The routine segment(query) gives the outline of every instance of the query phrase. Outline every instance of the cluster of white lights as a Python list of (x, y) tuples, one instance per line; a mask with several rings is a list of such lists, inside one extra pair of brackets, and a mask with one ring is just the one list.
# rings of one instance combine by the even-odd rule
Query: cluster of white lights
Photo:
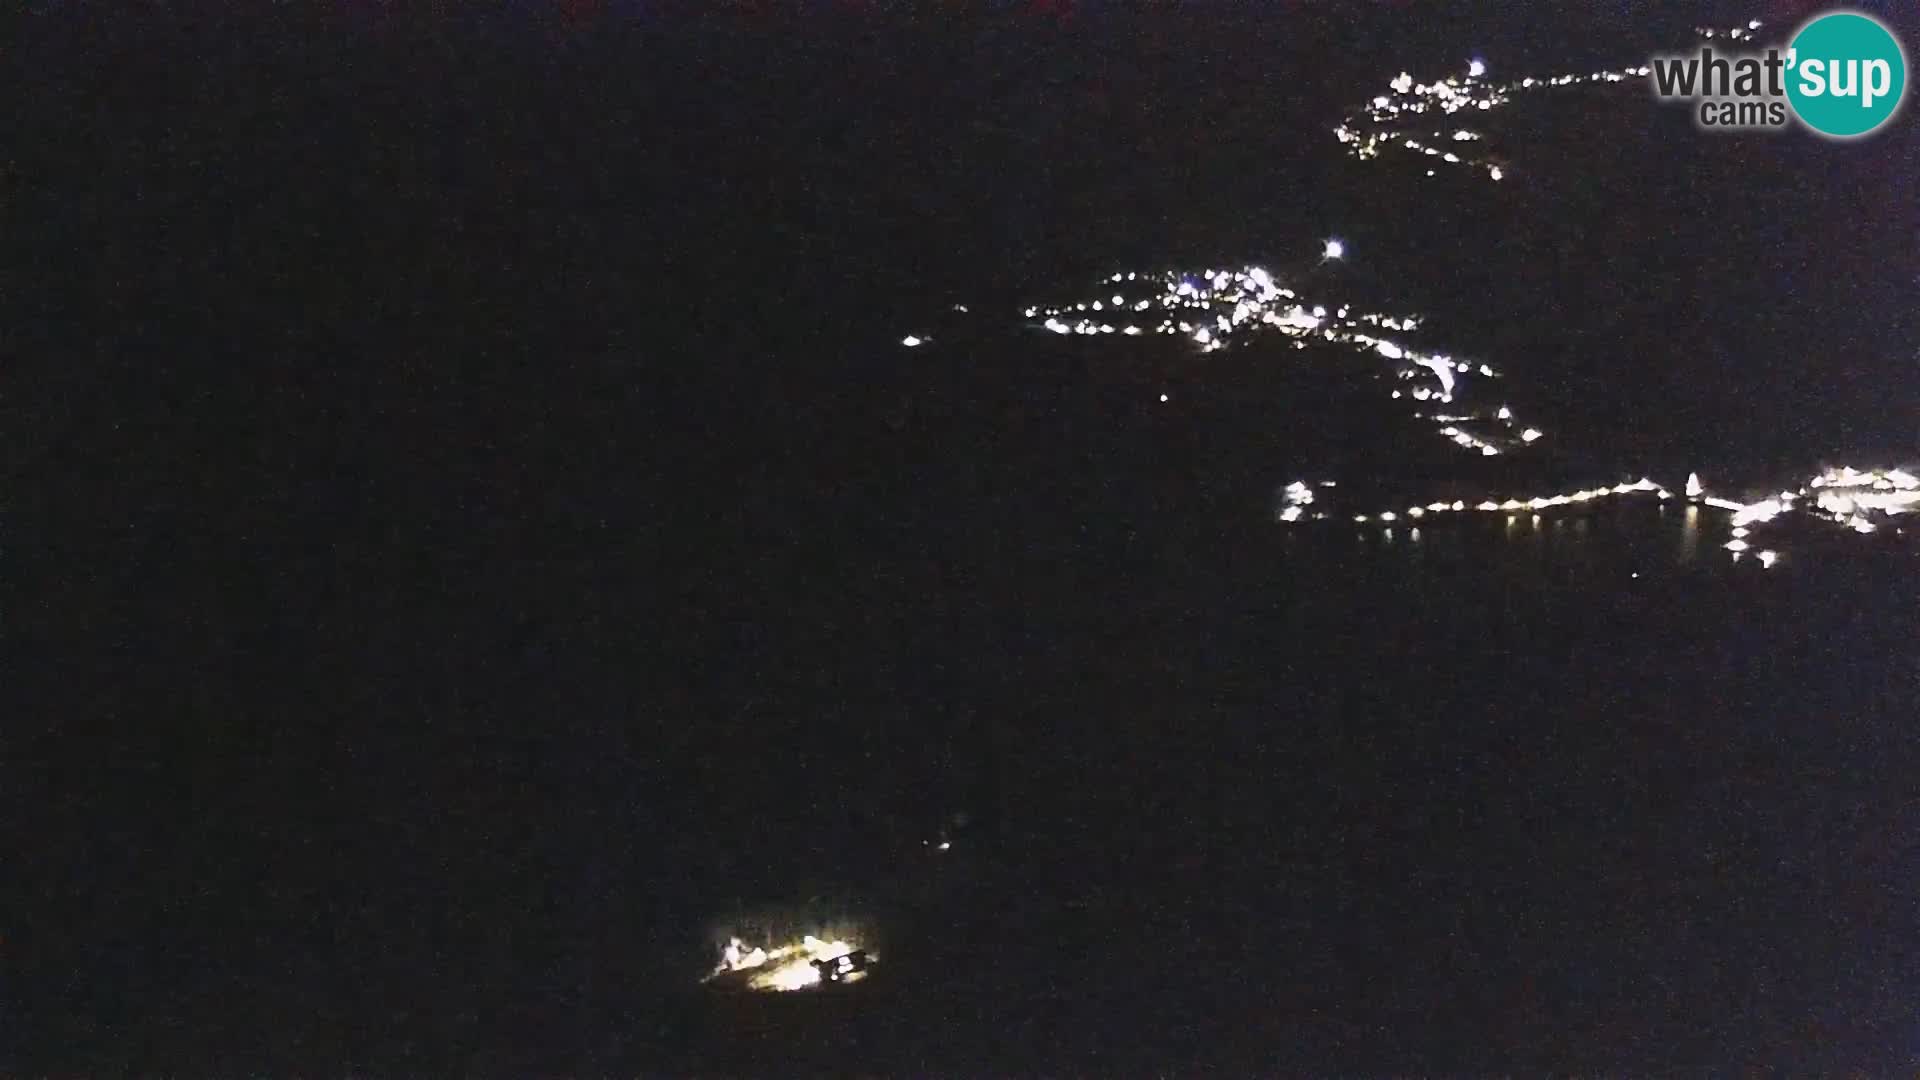
[(1308, 512), (1305, 508), (1311, 506), (1315, 500), (1314, 490), (1303, 481), (1295, 481), (1284, 488), (1281, 494), (1282, 505), (1277, 514), (1279, 520), (1285, 522), (1298, 522)]
[(1900, 469), (1863, 473), (1849, 467), (1838, 471), (1829, 471), (1809, 482), (1816, 508), (1832, 520), (1862, 533), (1869, 533), (1877, 529), (1876, 518), (1899, 516), (1920, 509), (1920, 479)]
[[(1351, 155), (1363, 160), (1378, 158), (1386, 150), (1402, 150), (1430, 159), (1428, 163), (1461, 166), (1485, 173), (1491, 181), (1505, 179), (1507, 167), (1488, 154), (1472, 152), (1459, 144), (1480, 142), (1484, 135), (1471, 129), (1435, 124), (1436, 119), (1462, 112), (1484, 113), (1512, 102), (1515, 96), (1566, 87), (1617, 84), (1651, 75), (1651, 67), (1644, 65), (1576, 74), (1568, 73), (1497, 83), (1486, 80), (1486, 64), (1477, 58), (1470, 62), (1465, 77), (1455, 76), (1423, 84), (1404, 71), (1389, 83), (1389, 93), (1376, 96), (1334, 128), (1334, 134)], [(1733, 40), (1752, 40), (1762, 22), (1753, 19), (1744, 27), (1727, 30), (1699, 29), (1698, 33), (1707, 38), (1724, 37)], [(1431, 167), (1425, 175), (1436, 175)]]
[[(1204, 354), (1225, 349), (1238, 338), (1270, 331), (1291, 339), (1296, 350), (1315, 342), (1337, 345), (1393, 363), (1397, 380), (1414, 385), (1390, 391), (1391, 399), (1450, 404), (1465, 396), (1466, 383), (1473, 378), (1495, 379), (1498, 373), (1488, 364), (1470, 364), (1448, 355), (1422, 352), (1402, 339), (1385, 337), (1375, 331), (1412, 332), (1419, 324), (1416, 318), (1310, 303), (1265, 267), (1251, 266), (1233, 270), (1211, 268), (1195, 274), (1115, 273), (1101, 283), (1104, 296), (1068, 305), (1026, 307), (1023, 316), (1044, 330), (1061, 335), (1093, 336), (1154, 334), (1186, 337)], [(1538, 429), (1517, 426), (1509, 409), (1502, 405), (1497, 413), (1453, 415), (1440, 419), (1442, 435), (1463, 449), (1484, 456), (1496, 456), (1522, 447), (1542, 437)], [(1323, 244), (1322, 261), (1345, 258), (1345, 243), (1332, 238)]]
[(799, 941), (772, 948), (748, 945), (736, 936), (723, 948), (719, 964), (709, 976), (708, 980), (735, 972), (752, 972), (747, 982), (748, 988), (765, 991), (789, 991), (809, 988), (820, 984), (821, 976), (817, 962), (831, 962), (850, 955), (858, 949), (854, 944), (840, 940), (825, 940), (808, 934)]
[(1920, 510), (1920, 477), (1901, 469), (1860, 470), (1850, 466), (1827, 470), (1809, 480), (1796, 491), (1786, 491), (1746, 504), (1708, 498), (1708, 504), (1732, 510), (1732, 540), (1725, 546), (1737, 556), (1749, 549), (1748, 539), (1757, 526), (1769, 525), (1792, 513), (1801, 513), (1842, 526), (1858, 534), (1873, 534), (1894, 518)]

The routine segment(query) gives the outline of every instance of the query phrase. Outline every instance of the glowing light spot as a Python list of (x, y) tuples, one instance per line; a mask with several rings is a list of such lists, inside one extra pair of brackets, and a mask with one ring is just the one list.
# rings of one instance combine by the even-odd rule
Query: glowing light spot
[(1343, 241), (1336, 238), (1326, 240), (1323, 249), (1323, 258), (1330, 260), (1339, 260), (1344, 258), (1346, 251)]
[[(807, 934), (800, 941), (770, 949), (758, 946), (749, 947), (737, 937), (731, 939), (723, 949), (720, 963), (707, 978), (711, 979), (734, 972), (753, 972), (746, 983), (750, 989), (766, 991), (793, 991), (815, 986), (821, 981), (820, 968), (815, 964), (841, 960), (858, 950), (854, 944), (840, 940), (824, 940)], [(851, 960), (841, 964), (842, 971), (852, 966)]]
[(925, 339), (912, 335), (910, 335), (902, 339), (901, 345), (910, 348), (917, 347), (924, 343)]

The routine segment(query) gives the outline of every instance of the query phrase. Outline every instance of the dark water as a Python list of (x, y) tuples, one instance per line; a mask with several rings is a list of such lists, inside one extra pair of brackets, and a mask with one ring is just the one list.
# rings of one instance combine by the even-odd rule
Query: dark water
[[(1091, 353), (996, 326), (903, 359), (898, 335), (954, 302), (1006, 313), (1121, 269), (1290, 258), (1338, 232), (1356, 291), (1422, 313), (1445, 346), (1505, 368), (1569, 453), (1552, 464), (1577, 486), (1641, 473), (1795, 480), (1820, 463), (1912, 457), (1912, 128), (1856, 145), (1700, 139), (1680, 115), (1629, 107), (1538, 117), (1498, 191), (1341, 159), (1325, 129), (1403, 66), (1628, 62), (1529, 15), (1342, 11), (1216, 21), (1200, 14), (779, 23), (349, 20), (314, 13), (188, 28), (131, 18), (42, 22), (16, 69), (26, 127), (4, 177), (11, 232), (8, 554), (24, 719), (7, 737), (17, 923), (0, 927), (16, 1071), (1145, 1072), (1214, 1065), (1249, 1071), (1911, 1067), (1916, 1036), (1911, 556), (1874, 545), (1733, 567), (1707, 524), (1691, 558), (1683, 508), (1370, 533), (1276, 529), (1272, 490), (1319, 461), (1409, 484), (1433, 474), (1320, 381), (1246, 354)], [(717, 919), (816, 900), (886, 927), (887, 964), (857, 997), (718, 1004), (686, 991)], [(1663, 41), (1693, 13), (1631, 9), (1582, 18)], [(930, 867), (918, 840), (956, 809), (976, 820), (949, 861)]]
[[(1198, 1063), (1237, 1069), (1472, 1070), (1492, 1056), (1515, 1067), (1616, 1069), (1901, 1060), (1912, 1053), (1911, 966), (1894, 930), (1911, 918), (1909, 675), (1884, 663), (1911, 630), (1911, 597), (1857, 565), (1738, 573), (1677, 558), (1681, 530), (1642, 522), (1597, 522), (1503, 540), (1501, 526), (1420, 547), (1325, 543), (1274, 555), (1230, 592), (1202, 592), (1175, 567), (1166, 594), (1142, 584), (1022, 668), (1035, 695), (986, 720), (1009, 750), (997, 778), (1002, 830), (939, 867), (941, 895), (893, 934), (890, 968), (856, 998), (696, 1010), (685, 1059), (738, 1066), (775, 1059), (826, 1069), (849, 1057), (905, 1069), (936, 1062), (986, 1070), (1046, 1067), (1142, 1071)], [(1905, 557), (1875, 567), (1898, 575)]]

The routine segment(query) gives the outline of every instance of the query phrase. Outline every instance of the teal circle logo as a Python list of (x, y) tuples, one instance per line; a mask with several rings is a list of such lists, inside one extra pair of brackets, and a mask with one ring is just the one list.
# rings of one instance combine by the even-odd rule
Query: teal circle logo
[(1883, 24), (1869, 16), (1854, 12), (1835, 12), (1815, 18), (1804, 26), (1790, 44), (1786, 91), (1790, 104), (1803, 123), (1820, 134), (1836, 138), (1853, 138), (1876, 130), (1894, 116), (1903, 101), (1906, 85), (1906, 59), (1900, 43)]

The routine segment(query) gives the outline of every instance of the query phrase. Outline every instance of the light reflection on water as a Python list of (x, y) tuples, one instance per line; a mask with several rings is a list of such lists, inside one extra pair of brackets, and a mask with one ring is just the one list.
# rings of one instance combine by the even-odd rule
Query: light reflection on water
[(1627, 576), (1658, 571), (1731, 566), (1717, 551), (1729, 531), (1725, 522), (1703, 516), (1698, 506), (1637, 505), (1597, 509), (1582, 513), (1526, 513), (1502, 515), (1497, 521), (1464, 517), (1431, 528), (1383, 526), (1359, 529), (1341, 541), (1379, 554), (1435, 568), (1493, 561)]

